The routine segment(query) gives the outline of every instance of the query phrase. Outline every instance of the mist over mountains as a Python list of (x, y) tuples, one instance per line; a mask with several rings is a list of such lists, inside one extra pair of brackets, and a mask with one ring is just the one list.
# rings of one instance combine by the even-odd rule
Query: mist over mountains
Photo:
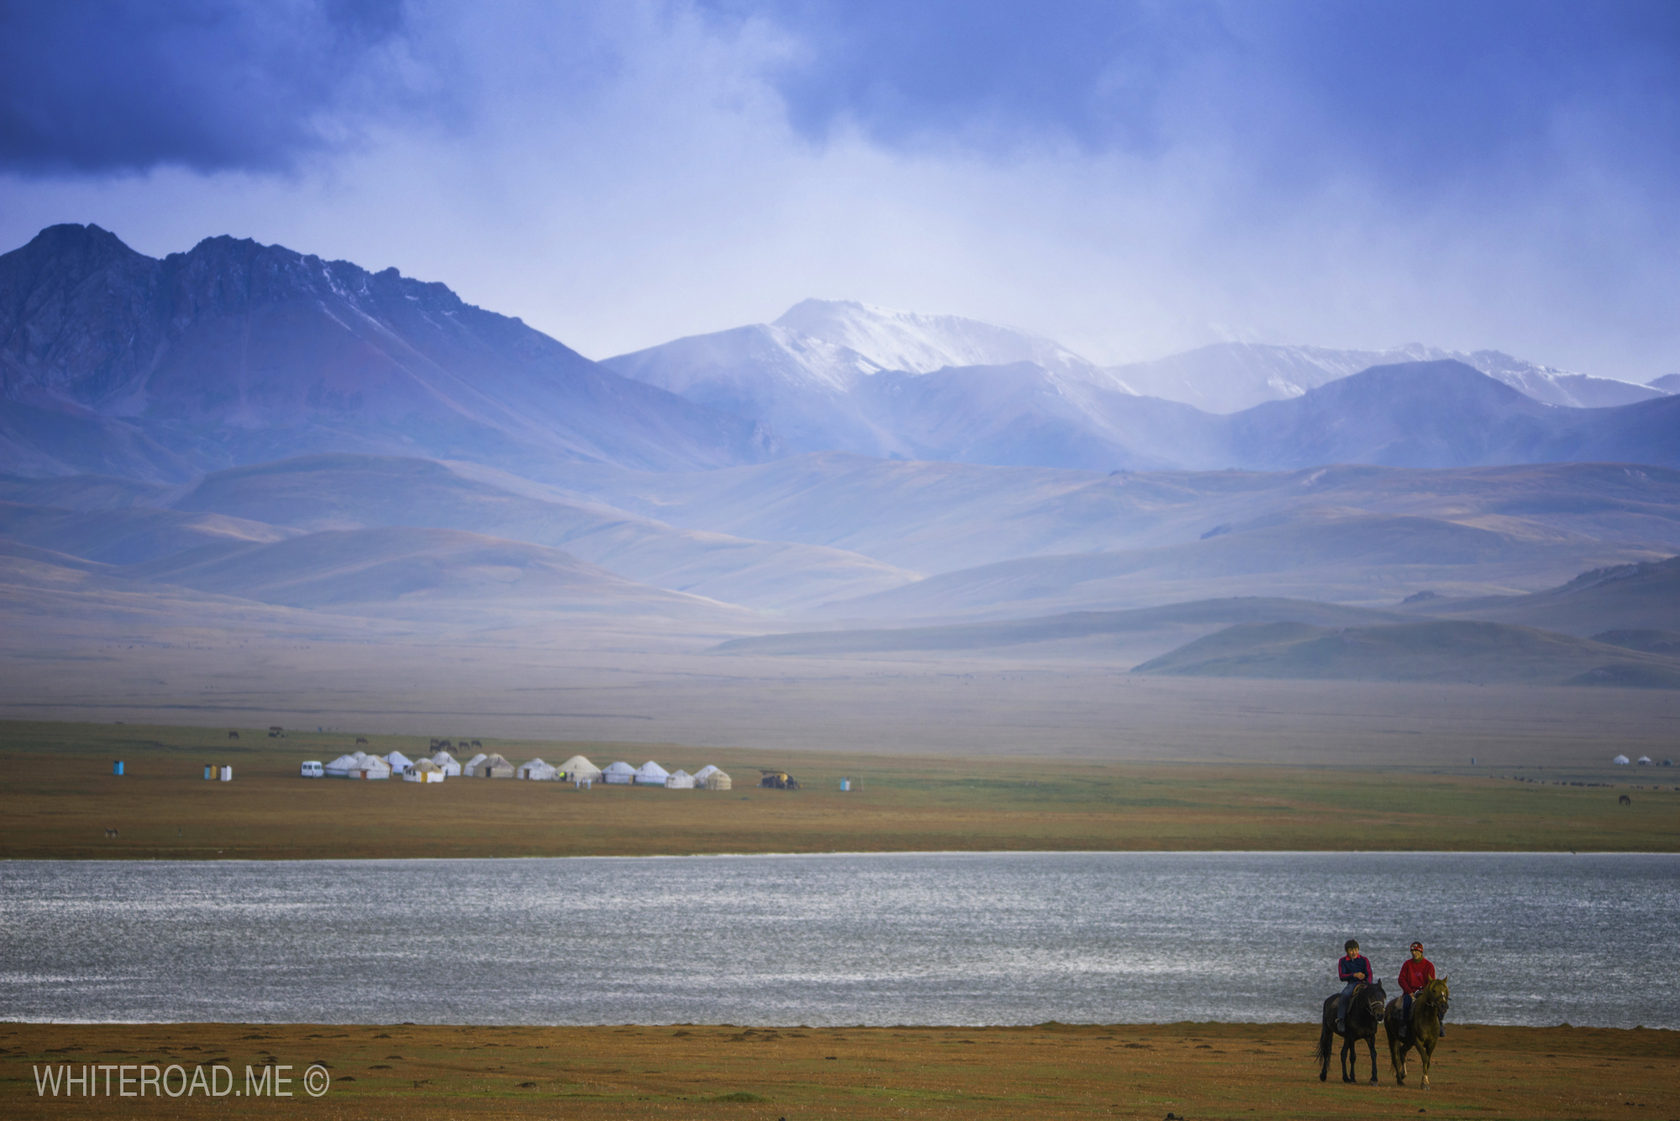
[[(1678, 588), (1665, 561), (1680, 551), (1680, 396), (1483, 352), (1352, 351), (1225, 344), (1154, 362), (1104, 369), (1046, 338), (966, 319), (807, 299), (778, 319), (593, 362), (520, 322), (464, 303), (444, 286), (224, 237), (154, 260), (97, 227), (63, 225), (0, 257), (0, 615), (11, 630), (77, 658), (89, 643), (173, 643), (182, 635), (351, 637), (517, 635), (519, 642), (722, 657), (1001, 657), (1180, 674), (1518, 681), (1668, 688), (1680, 682)], [(1631, 647), (1608, 633), (1656, 632)]]

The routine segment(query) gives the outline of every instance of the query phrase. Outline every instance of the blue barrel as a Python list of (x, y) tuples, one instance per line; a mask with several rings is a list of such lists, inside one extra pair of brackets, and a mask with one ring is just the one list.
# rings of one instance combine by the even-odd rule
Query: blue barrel
[(113, 762), (113, 774), (116, 776), (122, 776), (124, 773), (124, 762), (120, 760)]
[(204, 769), (203, 778), (206, 780), (211, 780), (213, 776), (212, 773), (213, 769), (212, 765), (205, 765)]

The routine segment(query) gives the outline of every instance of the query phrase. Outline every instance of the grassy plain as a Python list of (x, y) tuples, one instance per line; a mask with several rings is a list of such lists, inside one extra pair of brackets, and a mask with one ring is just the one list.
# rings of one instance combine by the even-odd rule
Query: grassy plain
[[(601, 765), (619, 757), (637, 765), (652, 757), (670, 769), (716, 763), (735, 777), (730, 792), (691, 791), (468, 779), (434, 785), (299, 778), (299, 761), (331, 758), (354, 747), (354, 736), (242, 729), (234, 742), (223, 728), (0, 722), (0, 765), (8, 776), (0, 858), (355, 858), (622, 855), (769, 852), (1000, 850), (1481, 850), (1680, 851), (1680, 773), (1659, 767), (1581, 770), (1157, 763), (708, 749), (669, 745), (483, 740), (516, 763), (539, 755), (555, 764), (580, 751)], [(370, 736), (366, 750), (419, 756), (428, 744), (412, 736)], [(760, 767), (790, 769), (805, 785), (799, 792), (756, 789)], [(205, 763), (231, 764), (233, 782), (203, 782)]]
[[(60, 1025), (0, 1023), (0, 1112), (11, 1118), (199, 1117), (384, 1118), (560, 1117), (580, 1121), (783, 1119), (945, 1117), (1006, 1121), (1076, 1118), (1308, 1121), (1405, 1115), (1484, 1119), (1671, 1119), (1680, 1116), (1680, 1086), (1671, 1073), (1680, 1057), (1680, 1032), (1455, 1025), (1437, 1052), (1430, 1091), (1420, 1090), (1415, 1062), (1407, 1086), (1395, 1086), (1379, 1039), (1379, 1085), (1341, 1083), (1333, 1060), (1329, 1083), (1317, 1081), (1316, 1032), (1300, 1024), (1217, 1024), (855, 1028), (342, 1026), (245, 1024)], [(288, 1064), (292, 1097), (42, 1096), (36, 1094), (35, 1070), (51, 1064), (221, 1064), (233, 1070), (232, 1087), (244, 1091), (245, 1067)], [(303, 1068), (319, 1061), (332, 1078), (325, 1095), (313, 1100), (302, 1091)]]

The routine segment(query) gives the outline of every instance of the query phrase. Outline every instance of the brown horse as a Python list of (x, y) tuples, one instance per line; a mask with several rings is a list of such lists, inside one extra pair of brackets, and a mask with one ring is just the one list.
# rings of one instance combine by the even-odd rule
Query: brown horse
[(1409, 1032), (1402, 1034), (1402, 1002), (1399, 998), (1389, 1002), (1385, 1011), (1384, 1024), (1392, 1064), (1397, 1083), (1404, 1085), (1407, 1070), (1406, 1052), (1414, 1047), (1418, 1052), (1422, 1065), (1422, 1087), (1427, 1089), (1433, 1052), (1440, 1038), (1442, 1018), (1448, 1009), (1449, 989), (1446, 975), (1427, 983), (1414, 997), (1410, 1017)]
[(1341, 1034), (1344, 1039), (1340, 1054), (1343, 1082), (1357, 1082), (1357, 1041), (1364, 1040), (1368, 1044), (1371, 1062), (1371, 1084), (1379, 1082), (1374, 1040), (1378, 1026), (1383, 1022), (1386, 994), (1379, 980), (1357, 987), (1350, 998), (1344, 1032), (1337, 1033), (1335, 1025), (1341, 994), (1334, 994), (1325, 1000), (1322, 1008), (1321, 1033), (1317, 1053), (1321, 1063), (1320, 1081), (1326, 1081), (1333, 1035)]

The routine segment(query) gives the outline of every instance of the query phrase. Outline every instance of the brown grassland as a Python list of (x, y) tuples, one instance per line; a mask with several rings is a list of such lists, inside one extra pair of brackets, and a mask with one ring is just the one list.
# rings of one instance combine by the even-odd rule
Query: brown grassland
[[(537, 755), (557, 764), (578, 751), (597, 761), (657, 759), (670, 769), (716, 763), (734, 776), (735, 790), (712, 792), (467, 779), (436, 784), (301, 779), (297, 764), (354, 749), (354, 736), (289, 733), (282, 739), (248, 728), (233, 742), (224, 728), (0, 722), (0, 763), (8, 775), (0, 858), (345, 858), (618, 855), (777, 852), (996, 850), (1483, 850), (1680, 851), (1680, 776), (1659, 766), (1587, 773), (1549, 769), (1469, 769), (1023, 760), (696, 748), (666, 745), (484, 740), (517, 764)], [(759, 768), (785, 768), (803, 781), (799, 792), (757, 789)], [(427, 741), (398, 736), (370, 736), (367, 750), (421, 755)], [(232, 782), (204, 782), (205, 763), (231, 764)], [(125, 776), (111, 774), (116, 758), (125, 761)]]
[[(344, 1119), (538, 1117), (586, 1121), (650, 1119), (849, 1119), (955, 1117), (1002, 1121), (1079, 1118), (1269, 1121), (1409, 1116), (1487, 1119), (1672, 1119), (1680, 1116), (1680, 1032), (1454, 1025), (1436, 1053), (1431, 1090), (1420, 1089), (1415, 1060), (1406, 1087), (1396, 1087), (1379, 1037), (1379, 1085), (1370, 1086), (1363, 1056), (1360, 1084), (1341, 1084), (1334, 1058), (1328, 1084), (1317, 1080), (1316, 1032), (1301, 1024), (867, 1028), (338, 1026), (194, 1024), (136, 1025), (55, 1025), (0, 1023), (0, 1112), (9, 1118), (284, 1117)], [(50, 1064), (220, 1064), (232, 1069), (231, 1087), (244, 1092), (246, 1066), (289, 1065), (291, 1098), (118, 1097), (114, 1072), (111, 1096), (39, 1097), (35, 1071)], [(302, 1069), (320, 1061), (333, 1081), (319, 1100), (303, 1094)]]

